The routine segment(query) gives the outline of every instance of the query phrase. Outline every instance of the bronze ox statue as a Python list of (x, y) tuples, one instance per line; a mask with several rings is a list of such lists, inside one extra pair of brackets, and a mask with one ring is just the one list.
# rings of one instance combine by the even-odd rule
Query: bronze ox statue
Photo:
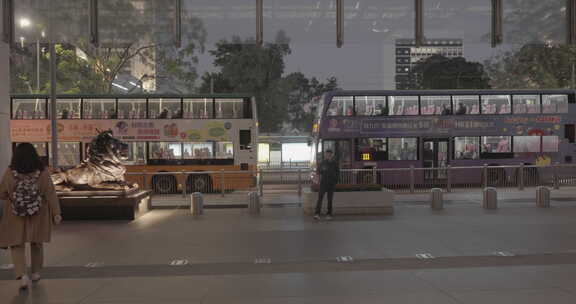
[(98, 130), (98, 134), (91, 142), (87, 150), (87, 158), (74, 168), (52, 174), (52, 179), (57, 190), (64, 191), (80, 190), (83, 191), (106, 190), (122, 190), (127, 191), (136, 188), (138, 184), (129, 185), (125, 180), (124, 174), (127, 171), (121, 161), (127, 158), (128, 145), (113, 137), (113, 130), (103, 131)]

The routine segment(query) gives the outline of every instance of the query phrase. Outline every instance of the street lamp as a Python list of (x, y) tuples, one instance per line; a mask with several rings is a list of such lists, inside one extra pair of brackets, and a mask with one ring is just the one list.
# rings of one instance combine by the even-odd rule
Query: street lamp
[[(39, 38), (36, 38), (36, 72), (36, 93), (40, 93), (40, 42)], [(31, 20), (25, 17), (21, 17), (23, 18), (20, 18), (19, 23), (20, 27), (24, 29), (25, 28), (31, 27), (32, 23)], [(23, 49), (24, 45), (25, 37), (21, 36), (20, 39), (21, 46)], [(46, 33), (42, 29), (41, 33), (41, 37), (44, 38)]]

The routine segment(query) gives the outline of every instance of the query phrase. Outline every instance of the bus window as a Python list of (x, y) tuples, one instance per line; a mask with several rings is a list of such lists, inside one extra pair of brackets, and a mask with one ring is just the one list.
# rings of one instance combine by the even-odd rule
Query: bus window
[(509, 95), (482, 95), (482, 114), (511, 114), (511, 103)]
[(351, 165), (351, 151), (350, 144), (348, 140), (324, 140), (321, 145), (322, 153), (321, 157), (317, 158), (319, 162), (323, 160), (324, 154), (325, 151), (329, 150), (333, 151), (335, 157), (339, 162), (342, 167), (347, 168)]
[(389, 107), (390, 111), (389, 115), (418, 115), (419, 112), (418, 107), (418, 96), (389, 96)]
[(542, 109), (543, 109), (542, 113), (568, 113), (568, 95), (543, 95), (542, 104)]
[(479, 107), (479, 95), (464, 95), (462, 96), (453, 96), (453, 110), (456, 115), (476, 114), (480, 114)]
[(533, 114), (540, 113), (540, 100), (539, 95), (513, 95), (514, 114)]
[(214, 158), (214, 146), (213, 142), (190, 142), (183, 144), (184, 148), (184, 159), (210, 159)]
[(479, 137), (454, 137), (454, 160), (472, 160), (479, 159)]
[(513, 152), (518, 153), (534, 152), (536, 153), (540, 152), (540, 136), (514, 136), (513, 141)]
[(356, 151), (356, 161), (383, 161), (388, 159), (387, 150), (387, 142), (386, 138), (360, 138), (357, 140)]
[(83, 105), (82, 114), (84, 119), (114, 119), (117, 117), (116, 110), (116, 99), (93, 99), (83, 98)]
[(184, 118), (191, 118), (206, 119), (213, 118), (214, 112), (214, 106), (212, 98), (202, 98), (200, 99), (184, 99)]
[(244, 99), (221, 99), (217, 98), (215, 101), (215, 110), (216, 118), (222, 118), (226, 119), (235, 118), (243, 118), (244, 116), (243, 112), (244, 108)]
[(484, 136), (481, 139), (482, 145), (481, 153), (511, 153), (511, 136)]
[(180, 99), (155, 98), (157, 99), (149, 99), (148, 106), (149, 116), (147, 117), (154, 119), (161, 119), (182, 118), (181, 103)]
[(47, 117), (46, 108), (47, 110), (47, 100), (43, 98), (26, 99), (22, 99), (14, 98), (12, 101), (12, 117), (15, 119), (46, 119)]
[(248, 150), (252, 148), (252, 141), (251, 134), (251, 130), (240, 130), (239, 133), (240, 145), (240, 149), (243, 150)]
[(215, 145), (215, 158), (220, 159), (233, 159), (234, 157), (233, 144), (232, 142), (217, 142)]
[(361, 116), (381, 116), (388, 115), (388, 108), (386, 100), (386, 96), (355, 96), (355, 109), (356, 115)]
[(450, 102), (450, 96), (421, 96), (421, 115), (448, 115), (452, 113)]
[(559, 150), (559, 141), (558, 136), (543, 136), (542, 139), (542, 152), (558, 152)]
[(80, 109), (81, 99), (58, 99), (56, 105), (58, 117), (60, 119), (80, 119)]
[(389, 155), (388, 160), (417, 160), (417, 138), (388, 138)]
[(149, 142), (149, 159), (156, 160), (166, 160), (181, 159), (182, 155), (181, 144), (177, 142)]
[(139, 165), (146, 164), (146, 158), (145, 149), (146, 143), (144, 142), (127, 142), (128, 146), (128, 155), (127, 159), (122, 162), (128, 165)]
[(118, 119), (146, 119), (146, 99), (139, 99), (120, 98), (118, 101)]
[(336, 96), (332, 98), (327, 111), (327, 116), (354, 116), (353, 103), (353, 97), (340, 96)]

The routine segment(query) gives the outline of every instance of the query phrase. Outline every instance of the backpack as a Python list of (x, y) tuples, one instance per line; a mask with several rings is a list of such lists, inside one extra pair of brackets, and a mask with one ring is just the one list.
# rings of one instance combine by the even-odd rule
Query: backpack
[(15, 189), (11, 195), (11, 199), (13, 214), (21, 217), (34, 215), (38, 213), (42, 204), (42, 197), (39, 190), (38, 181), (40, 175), (40, 171), (35, 172), (32, 176), (20, 174), (16, 171), (12, 170), (16, 183)]

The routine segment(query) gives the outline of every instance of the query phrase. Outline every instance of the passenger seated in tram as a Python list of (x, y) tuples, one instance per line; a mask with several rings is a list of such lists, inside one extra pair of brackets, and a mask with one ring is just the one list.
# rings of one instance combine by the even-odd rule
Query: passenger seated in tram
[(168, 117), (168, 109), (166, 108), (164, 108), (162, 112), (156, 117), (159, 119), (167, 119)]
[(443, 103), (442, 108), (441, 115), (451, 115), (451, 110), (444, 104)]
[(458, 107), (456, 111), (456, 115), (465, 115), (467, 111), (466, 107), (464, 106), (462, 102), (459, 102), (458, 105)]

